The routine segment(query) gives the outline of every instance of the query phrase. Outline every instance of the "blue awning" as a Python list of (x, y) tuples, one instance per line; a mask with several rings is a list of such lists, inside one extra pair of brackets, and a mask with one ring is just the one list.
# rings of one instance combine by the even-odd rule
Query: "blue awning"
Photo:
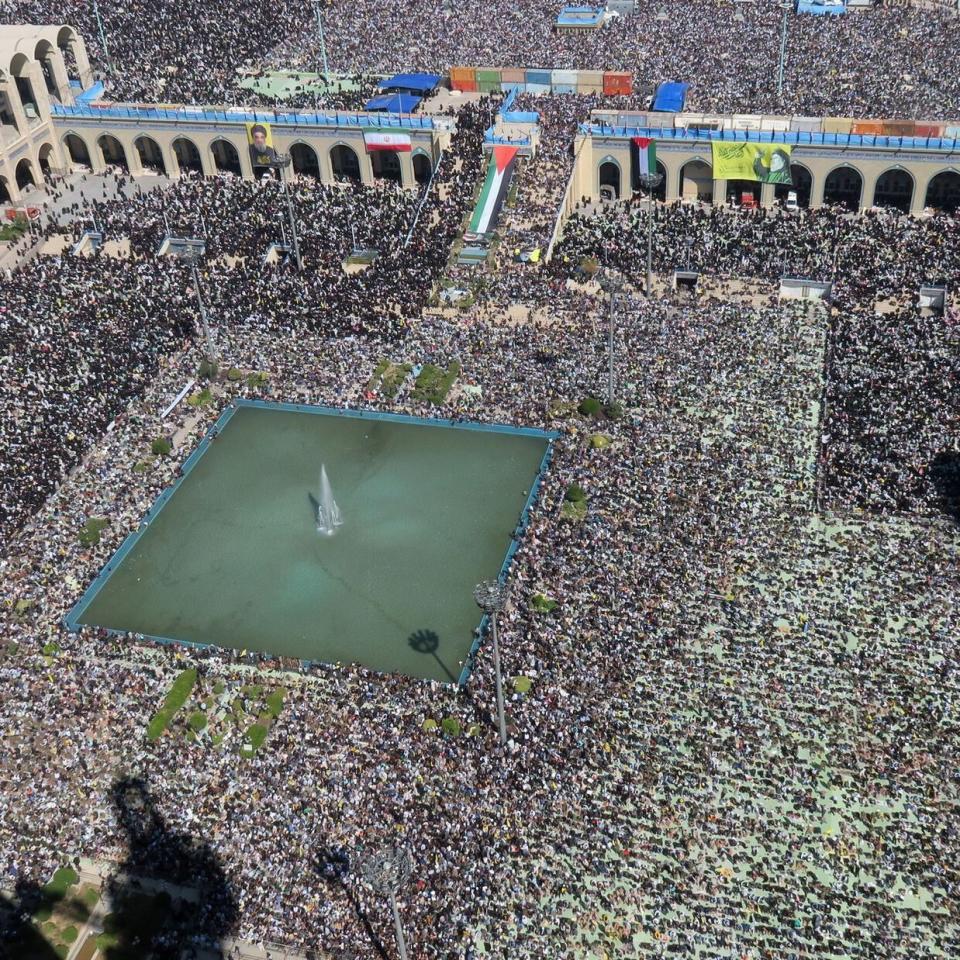
[(406, 74), (398, 74), (382, 81), (378, 85), (378, 89), (382, 90), (414, 94), (423, 94), (431, 92), (438, 87), (443, 77), (439, 75), (424, 73), (408, 73)]
[(847, 12), (844, 0), (799, 0), (795, 11), (799, 14), (828, 15), (842, 15)]
[(658, 86), (653, 105), (653, 111), (676, 112), (681, 112), (684, 106), (686, 94), (689, 84), (680, 82), (663, 82)]
[(410, 113), (414, 111), (421, 101), (420, 97), (403, 94), (386, 95), (375, 96), (366, 103), (365, 108), (368, 111), (396, 113)]

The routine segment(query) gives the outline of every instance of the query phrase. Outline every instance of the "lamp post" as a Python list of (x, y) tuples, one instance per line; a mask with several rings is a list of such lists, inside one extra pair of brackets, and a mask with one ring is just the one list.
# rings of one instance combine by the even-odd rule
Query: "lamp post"
[(649, 213), (648, 224), (647, 247), (646, 293), (648, 300), (652, 294), (652, 246), (654, 209), (653, 192), (663, 181), (663, 175), (658, 172), (640, 174), (639, 183), (648, 192)]
[(197, 266), (205, 254), (205, 241), (198, 239), (189, 239), (171, 250), (171, 255), (185, 263), (190, 267), (201, 320), (201, 327), (205, 344), (205, 359), (211, 363), (215, 363), (217, 359), (217, 349), (212, 336), (205, 304), (201, 294), (199, 276)]
[(329, 74), (321, 11), (324, 5), (323, 0), (312, 0), (317, 25), (322, 65), (323, 77), (325, 88), (328, 83), (328, 74)]
[(474, 598), (477, 603), (491, 619), (493, 652), (495, 675), (499, 738), (501, 745), (506, 743), (507, 737), (499, 651), (497, 618), (507, 601), (507, 586), (499, 581), (483, 581), (474, 588)]
[(107, 39), (105, 30), (98, 6), (97, 0), (93, 0), (93, 11), (97, 24), (101, 44), (103, 48), (106, 62), (109, 73), (113, 74), (113, 71)]
[(277, 170), (286, 202), (292, 239), (293, 253), (298, 272), (302, 270), (302, 263), (292, 199), (288, 191), (284, 171), (291, 166), (292, 160), (290, 154), (276, 154), (269, 166), (273, 169)]
[(792, 8), (792, 3), (785, 2), (780, 5), (783, 12), (778, 73), (778, 82), (777, 87), (778, 99), (782, 101), (783, 95), (784, 77), (787, 41), (788, 25), (788, 18), (789, 12)]
[(409, 880), (412, 874), (413, 865), (411, 856), (405, 849), (398, 847), (383, 847), (364, 855), (360, 862), (360, 869), (364, 878), (374, 891), (388, 898), (394, 919), (397, 948), (400, 960), (407, 960), (406, 947), (397, 902), (397, 893)]
[(609, 296), (608, 361), (608, 378), (607, 401), (610, 406), (615, 402), (615, 312), (616, 298), (622, 284), (619, 276), (610, 272), (604, 272), (600, 276), (598, 281), (601, 287)]

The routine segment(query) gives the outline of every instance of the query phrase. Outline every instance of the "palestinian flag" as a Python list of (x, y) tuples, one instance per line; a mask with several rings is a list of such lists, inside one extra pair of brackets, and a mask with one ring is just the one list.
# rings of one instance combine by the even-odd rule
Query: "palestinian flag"
[(656, 142), (652, 138), (632, 137), (631, 141), (632, 183), (634, 191), (640, 189), (640, 179), (641, 175), (653, 174), (657, 173)]
[(488, 163), (487, 173), (479, 199), (468, 228), (468, 232), (479, 234), (487, 233), (493, 230), (500, 210), (506, 198), (515, 164), (515, 160), (518, 148), (509, 146), (498, 145), (493, 147), (493, 154)]
[(411, 152), (411, 139), (408, 134), (377, 131), (364, 132), (364, 140), (367, 153), (382, 151)]

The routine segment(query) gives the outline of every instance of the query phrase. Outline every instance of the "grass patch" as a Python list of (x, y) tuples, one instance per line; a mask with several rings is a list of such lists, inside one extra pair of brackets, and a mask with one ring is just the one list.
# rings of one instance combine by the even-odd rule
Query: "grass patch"
[(590, 396), (583, 399), (578, 406), (578, 412), (585, 417), (595, 417), (599, 416), (602, 410), (602, 406), (601, 402), (598, 398)]
[(71, 925), (64, 930), (61, 935), (61, 938), (64, 944), (71, 944), (75, 942), (79, 934), (79, 932), (75, 926)]
[(60, 652), (60, 648), (58, 644), (52, 640), (43, 645), (42, 652), (45, 657), (54, 657)]
[(267, 696), (266, 701), (269, 713), (273, 719), (278, 718), (282, 712), (284, 701), (284, 695), (285, 691), (280, 687)]
[(208, 719), (206, 715), (203, 711), (195, 711), (190, 717), (188, 722), (191, 729), (196, 732), (199, 732), (206, 728), (208, 724)]
[(174, 716), (184, 705), (193, 689), (197, 679), (197, 670), (192, 668), (183, 671), (173, 682), (161, 708), (150, 721), (147, 728), (147, 738), (152, 741), (158, 739), (167, 728)]
[(242, 756), (251, 757), (262, 747), (267, 737), (269, 730), (267, 726), (261, 723), (254, 723), (247, 730), (245, 736), (245, 742), (241, 745), (240, 752)]
[(151, 444), (151, 452), (156, 457), (167, 456), (172, 450), (172, 445), (168, 439), (163, 437), (160, 437), (153, 440)]
[(217, 378), (219, 371), (219, 366), (214, 362), (210, 361), (205, 358), (200, 364), (198, 370), (198, 376), (203, 379), (211, 380)]
[(157, 458), (151, 455), (135, 463), (132, 469), (134, 473), (144, 473), (155, 463)]
[(48, 900), (55, 901), (62, 899), (66, 894), (67, 890), (79, 882), (79, 876), (73, 868), (69, 867), (62, 867), (55, 872), (51, 880), (44, 886), (43, 891)]
[(578, 483), (571, 483), (568, 487), (564, 495), (564, 500), (568, 502), (580, 502), (586, 500), (586, 494), (583, 488)]
[(266, 384), (269, 378), (267, 373), (261, 371), (259, 372), (254, 372), (249, 374), (246, 379), (247, 386), (252, 389), (256, 389)]
[(433, 732), (437, 730), (438, 726), (437, 721), (431, 718), (427, 718), (422, 724), (422, 728), (424, 732)]
[(593, 433), (590, 438), (589, 444), (592, 449), (603, 449), (609, 446), (611, 442), (610, 438), (603, 434), (599, 433)]
[(587, 514), (587, 504), (585, 500), (573, 501), (565, 500), (562, 504), (560, 514), (563, 519), (579, 522), (585, 519)]
[(407, 363), (395, 364), (389, 363), (387, 369), (381, 374), (380, 383), (380, 390), (387, 399), (394, 399), (400, 388), (409, 375), (413, 368), (413, 364)]
[(433, 364), (425, 364), (417, 378), (412, 394), (413, 399), (433, 405), (438, 406), (442, 404), (461, 370), (461, 364), (457, 361), (453, 361), (445, 371)]
[(449, 716), (442, 719), (441, 725), (443, 732), (449, 736), (454, 737), (459, 736), (461, 732), (461, 725), (459, 721), (456, 717)]
[(29, 223), (26, 217), (22, 216), (17, 216), (13, 221), (3, 224), (0, 228), (0, 242), (15, 242), (27, 232), (29, 228)]
[(517, 676), (513, 681), (514, 690), (518, 693), (525, 694), (529, 692), (532, 686), (532, 681), (529, 677), (523, 676)]
[(558, 606), (557, 601), (549, 598), (545, 595), (541, 593), (536, 593), (531, 599), (531, 608), (534, 612), (542, 614), (547, 614), (553, 611)]
[(101, 531), (109, 525), (109, 519), (101, 517), (91, 517), (86, 521), (79, 534), (79, 539), (82, 544), (90, 546), (97, 545), (100, 541)]
[(238, 368), (234, 367), (230, 367), (228, 370), (226, 375), (228, 380), (232, 382), (236, 382), (242, 379), (243, 374)]
[(208, 405), (212, 401), (213, 397), (212, 393), (209, 387), (204, 388), (188, 397), (186, 403), (192, 407), (197, 408)]

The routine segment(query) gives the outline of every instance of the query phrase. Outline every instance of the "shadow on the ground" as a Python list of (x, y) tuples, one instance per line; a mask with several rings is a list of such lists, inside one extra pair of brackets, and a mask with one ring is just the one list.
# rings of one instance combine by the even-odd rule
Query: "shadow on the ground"
[(953, 451), (941, 451), (931, 463), (930, 472), (930, 477), (944, 513), (955, 523), (960, 525), (960, 453)]
[[(157, 810), (144, 782), (136, 777), (118, 780), (110, 790), (119, 826), (127, 833), (127, 858), (103, 885), (101, 909), (94, 911), (92, 929), (102, 960), (175, 960), (203, 952), (208, 956), (224, 958), (223, 939), (235, 929), (238, 911), (233, 890), (215, 854), (201, 837), (171, 830)], [(64, 867), (45, 888), (21, 884), (12, 897), (0, 897), (0, 945), (0, 956), (18, 960), (43, 960), (64, 956), (91, 916), (92, 901), (82, 898), (73, 867)]]
[(458, 679), (441, 659), (437, 653), (440, 643), (439, 637), (435, 631), (427, 629), (421, 629), (414, 632), (408, 639), (408, 645), (417, 652), (427, 655), (432, 655), (451, 683), (456, 683)]

